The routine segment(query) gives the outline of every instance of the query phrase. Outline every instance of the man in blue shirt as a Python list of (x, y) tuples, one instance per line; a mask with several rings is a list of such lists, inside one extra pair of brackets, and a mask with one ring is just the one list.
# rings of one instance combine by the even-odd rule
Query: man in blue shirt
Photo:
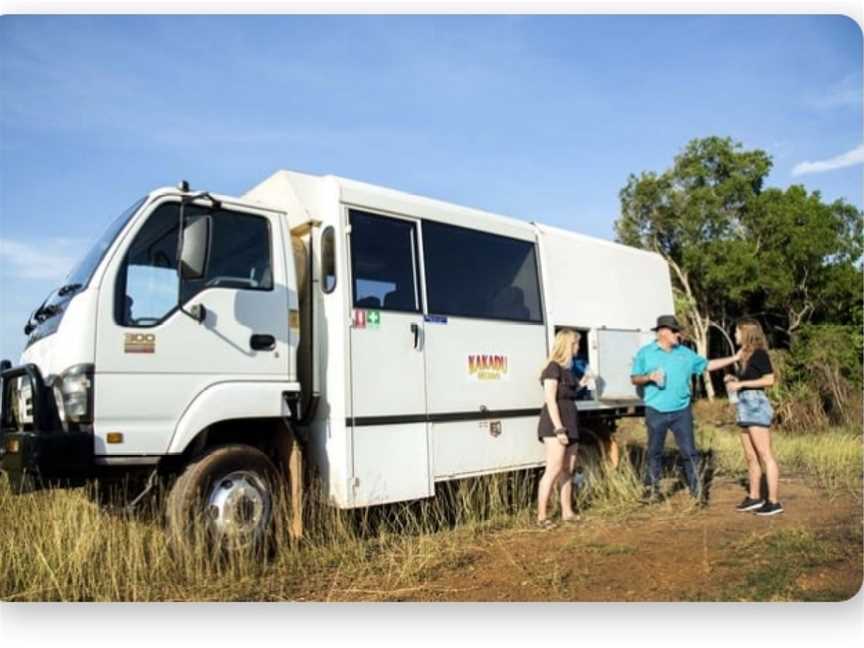
[(631, 373), (631, 383), (642, 388), (648, 441), (648, 471), (646, 482), (650, 498), (656, 496), (661, 473), (663, 450), (667, 433), (671, 429), (683, 461), (689, 489), (692, 495), (698, 499), (702, 498), (702, 486), (699, 468), (699, 455), (695, 444), (691, 403), (691, 377), (716, 368), (721, 361), (709, 361), (681, 344), (679, 336), (680, 327), (674, 315), (663, 315), (658, 318), (656, 327), (651, 330), (656, 331), (656, 340), (640, 349), (634, 358)]

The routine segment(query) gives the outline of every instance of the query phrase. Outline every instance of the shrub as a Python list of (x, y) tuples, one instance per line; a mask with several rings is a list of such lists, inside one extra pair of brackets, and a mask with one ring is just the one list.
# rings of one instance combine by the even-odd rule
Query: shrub
[(778, 380), (769, 393), (777, 408), (778, 422), (787, 429), (793, 431), (819, 430), (829, 425), (860, 425), (862, 414), (862, 354), (864, 340), (861, 331), (854, 327), (837, 325), (808, 325), (800, 330), (794, 339), (789, 351), (772, 351), (772, 360)]

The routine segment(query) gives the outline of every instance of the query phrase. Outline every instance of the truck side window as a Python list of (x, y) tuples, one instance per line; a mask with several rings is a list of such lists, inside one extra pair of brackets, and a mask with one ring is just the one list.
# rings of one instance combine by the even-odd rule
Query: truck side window
[(326, 293), (331, 293), (336, 287), (335, 239), (334, 229), (333, 226), (329, 226), (324, 229), (321, 239), (321, 266), (322, 290)]
[(410, 312), (420, 312), (420, 302), (416, 277), (417, 242), (415, 222), (380, 216), (352, 209), (349, 214), (351, 227), (351, 252), (353, 303), (355, 307)]
[(153, 326), (163, 321), (176, 309), (179, 289), (184, 303), (206, 288), (229, 288), (249, 290), (271, 290), (273, 286), (269, 224), (266, 218), (224, 210), (213, 212), (194, 206), (187, 206), (185, 210), (187, 221), (193, 221), (207, 213), (213, 213), (211, 247), (204, 278), (185, 282), (180, 286), (176, 270), (177, 256), (179, 203), (166, 203), (157, 208), (138, 232), (127, 253), (117, 281), (115, 297), (115, 321), (122, 326), (133, 327)]
[(424, 220), (422, 227), (427, 296), (429, 313), (462, 317), (543, 323), (541, 304), (534, 242), (521, 240), (437, 222)]

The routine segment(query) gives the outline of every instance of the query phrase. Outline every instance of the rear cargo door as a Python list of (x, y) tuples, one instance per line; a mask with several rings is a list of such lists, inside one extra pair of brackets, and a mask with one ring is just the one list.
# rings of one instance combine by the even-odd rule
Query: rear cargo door
[(650, 333), (637, 330), (614, 329), (602, 328), (597, 330), (596, 368), (598, 376), (597, 381), (598, 400), (641, 400), (637, 390), (630, 380), (633, 359), (640, 347), (650, 339)]

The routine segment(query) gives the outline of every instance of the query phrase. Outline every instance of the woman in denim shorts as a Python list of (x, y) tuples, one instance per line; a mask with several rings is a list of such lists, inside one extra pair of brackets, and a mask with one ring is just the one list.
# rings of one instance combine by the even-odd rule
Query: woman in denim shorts
[[(772, 450), (770, 429), (774, 414), (772, 406), (764, 390), (774, 384), (774, 376), (766, 338), (759, 323), (752, 320), (742, 320), (736, 325), (735, 339), (740, 348), (741, 368), (736, 375), (726, 375), (728, 390), (738, 392), (737, 423), (741, 430), (741, 438), (749, 471), (749, 494), (737, 507), (738, 512), (752, 511), (761, 516), (775, 515), (784, 512), (778, 498), (779, 470)], [(764, 466), (768, 487), (768, 499), (763, 501), (760, 490)]]

